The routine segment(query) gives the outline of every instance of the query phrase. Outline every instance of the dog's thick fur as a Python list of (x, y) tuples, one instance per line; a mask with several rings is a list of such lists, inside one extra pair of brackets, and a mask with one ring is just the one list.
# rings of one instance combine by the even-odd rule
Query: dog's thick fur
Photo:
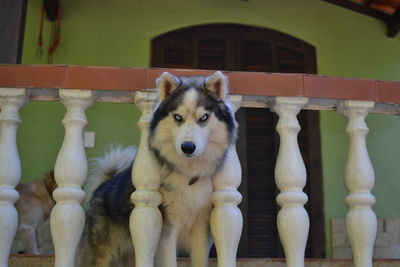
[[(156, 107), (150, 124), (149, 147), (156, 155), (161, 165), (161, 185), (162, 203), (160, 207), (163, 217), (163, 225), (156, 255), (156, 266), (176, 266), (177, 251), (189, 253), (193, 266), (207, 266), (209, 249), (212, 243), (209, 225), (209, 221), (212, 205), (210, 197), (213, 190), (212, 178), (223, 166), (228, 149), (233, 145), (236, 139), (237, 124), (227, 98), (228, 96), (227, 80), (220, 71), (208, 77), (178, 77), (164, 72), (157, 81), (159, 92), (159, 102)], [(81, 244), (80, 255), (78, 259), (79, 266), (114, 266), (122, 258), (133, 260), (133, 251), (129, 229), (129, 217), (133, 207), (129, 197), (134, 190), (131, 180), (132, 163), (135, 152), (133, 148), (121, 149), (109, 149), (104, 158), (98, 159), (98, 172), (89, 179), (93, 185), (89, 191), (93, 191), (87, 212), (85, 229)]]
[(18, 234), (21, 238), (25, 247), (26, 253), (31, 254), (39, 254), (38, 245), (36, 237), (36, 229), (49, 218), (51, 211), (55, 204), (52, 194), (54, 190), (57, 186), (54, 177), (54, 172), (52, 171), (46, 173), (43, 178), (34, 180), (30, 182), (19, 184), (16, 188), (20, 195), (20, 198), (15, 205), (18, 213), (19, 219)]

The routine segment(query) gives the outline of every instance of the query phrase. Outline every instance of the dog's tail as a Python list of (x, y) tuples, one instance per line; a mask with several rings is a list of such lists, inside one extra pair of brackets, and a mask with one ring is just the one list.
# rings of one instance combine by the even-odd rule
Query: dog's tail
[(136, 155), (137, 149), (135, 146), (123, 147), (119, 145), (108, 145), (106, 149), (104, 156), (96, 158), (91, 159), (90, 162), (91, 171), (85, 184), (86, 200), (85, 202), (87, 202), (91, 199), (94, 192), (101, 184), (110, 179), (116, 174), (130, 167)]

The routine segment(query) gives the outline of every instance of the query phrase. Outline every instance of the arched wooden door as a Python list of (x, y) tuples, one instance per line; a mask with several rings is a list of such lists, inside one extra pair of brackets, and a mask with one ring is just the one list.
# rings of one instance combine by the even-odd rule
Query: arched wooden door
[[(316, 73), (316, 63), (315, 48), (301, 40), (273, 30), (236, 24), (209, 24), (185, 28), (170, 32), (157, 37), (152, 40), (152, 56), (151, 63), (153, 67), (250, 71), (296, 73)], [(275, 130), (276, 116), (267, 109), (241, 108), (236, 115), (240, 125), (238, 150), (243, 170), (243, 182), (239, 189), (243, 196), (243, 201), (240, 206), (244, 219), (244, 228), (238, 254), (239, 257), (284, 257), (277, 232), (276, 217), (279, 208), (275, 200), (277, 190), (274, 179), (274, 170), (279, 138)], [(299, 135), (299, 144), (307, 169), (308, 181), (304, 191), (309, 195), (309, 201), (306, 206), (311, 221), (310, 232), (306, 252), (306, 257), (324, 258), (325, 254), (325, 241), (323, 203), (320, 141), (319, 124), (319, 113), (315, 111), (302, 111), (298, 116), (302, 129)]]

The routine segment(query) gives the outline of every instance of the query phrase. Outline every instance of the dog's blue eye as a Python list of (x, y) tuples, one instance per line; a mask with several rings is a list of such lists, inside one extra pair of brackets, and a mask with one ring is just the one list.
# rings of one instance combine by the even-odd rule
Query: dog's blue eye
[(178, 114), (174, 114), (173, 116), (174, 118), (177, 122), (181, 122), (183, 120), (182, 116)]
[(207, 113), (205, 114), (204, 115), (200, 117), (199, 122), (204, 122), (208, 120), (209, 116)]

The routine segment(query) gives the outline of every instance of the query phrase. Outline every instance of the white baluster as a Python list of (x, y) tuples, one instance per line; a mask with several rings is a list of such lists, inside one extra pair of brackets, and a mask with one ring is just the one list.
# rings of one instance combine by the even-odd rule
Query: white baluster
[(212, 194), (212, 201), (214, 205), (210, 219), (211, 229), (217, 251), (218, 263), (218, 267), (232, 267), (236, 266), (236, 256), (238, 245), (242, 231), (243, 221), (241, 212), (237, 206), (241, 202), (242, 198), (241, 194), (237, 190), (237, 189), (241, 182), (241, 166), (236, 151), (235, 146), (231, 146), (229, 150), (224, 164), (221, 170), (213, 178), (214, 191)]
[(142, 114), (138, 124), (141, 133), (139, 146), (137, 155), (135, 159), (132, 174), (132, 180), (136, 190), (131, 196), (131, 200), (135, 206), (130, 217), (130, 229), (135, 252), (135, 257), (136, 267), (150, 267), (154, 265), (154, 259), (162, 227), (162, 218), (161, 213), (158, 207), (161, 202), (161, 194), (159, 193), (160, 183), (160, 166), (154, 154), (149, 148), (148, 142), (149, 130), (149, 125), (153, 111), (154, 105), (157, 99), (157, 94), (142, 92), (135, 93), (135, 103), (140, 109)]
[(84, 198), (85, 194), (81, 187), (85, 180), (87, 175), (87, 162), (83, 142), (83, 130), (87, 123), (85, 111), (93, 102), (93, 92), (89, 90), (72, 90), (60, 89), (60, 99), (62, 103), (66, 108), (66, 114), (62, 122), (65, 128), (65, 135), (64, 140), (56, 161), (55, 168), (55, 177), (58, 187), (53, 193), (56, 204), (51, 213), (51, 230), (55, 251), (55, 267), (70, 267), (74, 266), (75, 255), (77, 247), (79, 241), (83, 230), (85, 218), (84, 211), (80, 204)]
[(303, 191), (306, 181), (306, 169), (298, 146), (297, 135), (300, 130), (300, 126), (296, 117), (302, 108), (307, 102), (308, 98), (282, 97), (276, 97), (272, 110), (279, 115), (279, 120), (276, 129), (280, 137), (280, 143), (278, 156), (275, 169), (275, 177), (277, 186), (280, 192), (277, 198), (277, 202), (281, 207), (277, 220), (278, 229), (286, 257), (286, 262), (288, 267), (304, 267), (304, 256), (309, 228), (309, 218), (304, 206), (308, 199), (307, 195)]
[(373, 167), (370, 161), (366, 145), (366, 136), (369, 130), (365, 122), (365, 118), (370, 110), (374, 107), (374, 102), (352, 101), (342, 101), (337, 110), (348, 119), (348, 124), (346, 129), (346, 133), (349, 138), (349, 144), (348, 157), (346, 165), (344, 177), (346, 186), (348, 188), (349, 194), (345, 200), (349, 208), (346, 218), (347, 230), (351, 244), (355, 267), (372, 267), (372, 256), (377, 228), (377, 221), (376, 216), (372, 209), (375, 202), (375, 198), (371, 193), (375, 180)]
[(19, 198), (19, 193), (15, 190), (15, 186), (19, 183), (21, 175), (21, 170), (20, 161), (17, 148), (16, 139), (17, 129), (20, 123), (19, 110), (27, 101), (26, 89), (2, 88), (0, 91), (0, 175), (0, 260), (0, 266), (4, 267), (8, 266), (8, 258), (13, 240), (18, 226), (18, 216), (14, 204)]
[[(213, 178), (214, 191), (212, 194), (212, 201), (214, 205), (211, 215), (210, 221), (212, 234), (214, 239), (218, 260), (218, 267), (232, 267), (236, 266), (236, 254), (242, 231), (243, 224), (243, 220), (241, 212), (237, 205), (242, 201), (242, 196), (237, 190), (241, 182), (242, 174), (241, 167), (236, 150), (235, 145), (232, 145), (227, 154), (226, 159), (222, 168)], [(232, 102), (233, 110), (236, 111), (240, 106), (242, 100), (241, 96), (231, 96), (230, 98)]]

